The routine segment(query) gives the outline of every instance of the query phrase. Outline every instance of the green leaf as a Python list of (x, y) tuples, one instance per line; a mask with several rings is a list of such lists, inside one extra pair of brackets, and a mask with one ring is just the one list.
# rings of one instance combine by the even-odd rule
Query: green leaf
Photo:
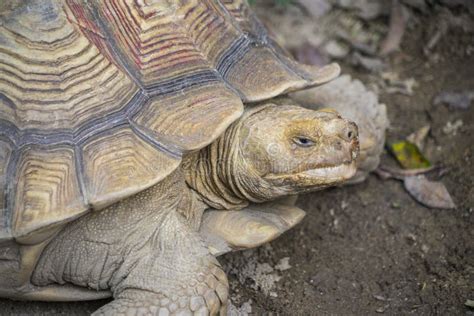
[(389, 147), (390, 151), (394, 156), (403, 168), (408, 169), (414, 169), (427, 168), (431, 166), (431, 164), (427, 158), (425, 158), (419, 149), (416, 145), (410, 142), (406, 141), (400, 141), (392, 143)]

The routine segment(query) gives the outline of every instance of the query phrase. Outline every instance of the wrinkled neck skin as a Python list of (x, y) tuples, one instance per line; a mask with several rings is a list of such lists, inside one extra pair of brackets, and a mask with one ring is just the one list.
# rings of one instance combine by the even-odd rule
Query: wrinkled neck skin
[[(245, 159), (245, 155), (241, 152), (241, 124), (237, 123), (232, 126), (219, 138), (210, 145), (203, 149), (195, 153), (190, 154), (184, 158), (183, 165), (183, 169), (188, 186), (198, 194), (206, 204), (215, 209), (239, 209), (245, 207), (251, 202), (259, 203), (275, 199), (280, 196), (285, 196), (292, 193), (290, 189), (281, 188), (281, 192), (276, 193), (274, 188), (270, 190), (271, 184), (264, 180), (251, 166)], [(262, 106), (253, 111), (249, 111), (245, 113), (243, 118), (265, 108), (266, 107)]]

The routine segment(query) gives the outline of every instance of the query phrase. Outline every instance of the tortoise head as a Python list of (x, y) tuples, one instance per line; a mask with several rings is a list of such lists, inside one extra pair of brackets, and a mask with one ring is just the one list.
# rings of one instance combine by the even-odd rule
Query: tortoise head
[(340, 183), (352, 177), (356, 171), (355, 161), (359, 148), (357, 127), (354, 123), (343, 118), (335, 111), (329, 109), (316, 111), (293, 105), (267, 105), (248, 111), (236, 127), (239, 131), (233, 133), (234, 141), (239, 149), (231, 162), (237, 172), (235, 176), (238, 186), (244, 195), (253, 200), (270, 200), (281, 196), (317, 190)]
[(284, 196), (317, 190), (340, 183), (352, 177), (356, 171), (356, 160), (359, 149), (357, 125), (343, 118), (334, 110), (310, 110), (294, 105), (283, 105), (267, 104), (248, 108), (240, 119), (228, 128), (222, 136), (209, 146), (198, 153), (198, 159), (191, 159), (194, 167), (187, 170), (187, 183), (196, 190), (211, 207), (218, 209), (240, 207), (248, 202), (264, 202)]

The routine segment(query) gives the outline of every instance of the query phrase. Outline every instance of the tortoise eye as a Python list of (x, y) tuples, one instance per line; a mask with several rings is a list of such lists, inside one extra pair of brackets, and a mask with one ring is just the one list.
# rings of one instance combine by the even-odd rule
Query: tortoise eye
[(306, 137), (302, 136), (297, 136), (299, 137), (294, 137), (293, 140), (294, 143), (301, 147), (310, 147), (314, 145), (316, 143), (310, 139)]

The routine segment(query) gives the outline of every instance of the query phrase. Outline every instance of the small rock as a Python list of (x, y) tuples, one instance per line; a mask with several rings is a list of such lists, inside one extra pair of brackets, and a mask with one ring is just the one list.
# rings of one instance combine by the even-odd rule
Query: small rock
[(401, 206), (399, 202), (394, 201), (391, 203), (391, 207), (395, 209), (400, 209)]
[(428, 254), (429, 249), (430, 248), (426, 245), (424, 243), (421, 247), (422, 252), (426, 254), (427, 252)]
[(285, 257), (281, 259), (280, 259), (278, 263), (275, 267), (275, 269), (281, 271), (285, 271), (291, 268), (291, 265), (289, 263), (290, 257)]
[(415, 235), (411, 233), (408, 233), (406, 237), (407, 240), (409, 245), (413, 245), (415, 244), (417, 239)]
[(386, 301), (388, 300), (384, 297), (380, 295), (373, 295), (373, 297), (377, 300), (382, 301)]
[(227, 316), (246, 316), (250, 315), (252, 311), (252, 307), (251, 306), (252, 300), (248, 300), (248, 301), (243, 303), (238, 309), (229, 299), (228, 304)]
[[(267, 263), (260, 263), (257, 259), (257, 251), (253, 249), (242, 252), (245, 254), (233, 260), (232, 263), (227, 266), (226, 272), (229, 274), (233, 274), (237, 276), (238, 280), (241, 284), (245, 284), (247, 279), (252, 281), (250, 287), (255, 290), (261, 290), (265, 295), (269, 295), (269, 293), (275, 289), (276, 284), (281, 278), (272, 266)], [(265, 250), (266, 247), (260, 247), (259, 251)]]
[(378, 313), (384, 313), (385, 311), (389, 306), (390, 305), (385, 305), (385, 306), (377, 308), (376, 311)]
[(349, 203), (344, 200), (341, 202), (341, 207), (343, 210), (347, 208), (349, 205)]
[(449, 120), (447, 123), (443, 128), (443, 132), (448, 135), (450, 134), (454, 135), (453, 136), (457, 134), (458, 129), (462, 127), (463, 125), (463, 121), (460, 119), (459, 119), (452, 123)]
[(468, 299), (467, 299), (465, 303), (465, 306), (472, 308), (474, 308), (474, 300)]

